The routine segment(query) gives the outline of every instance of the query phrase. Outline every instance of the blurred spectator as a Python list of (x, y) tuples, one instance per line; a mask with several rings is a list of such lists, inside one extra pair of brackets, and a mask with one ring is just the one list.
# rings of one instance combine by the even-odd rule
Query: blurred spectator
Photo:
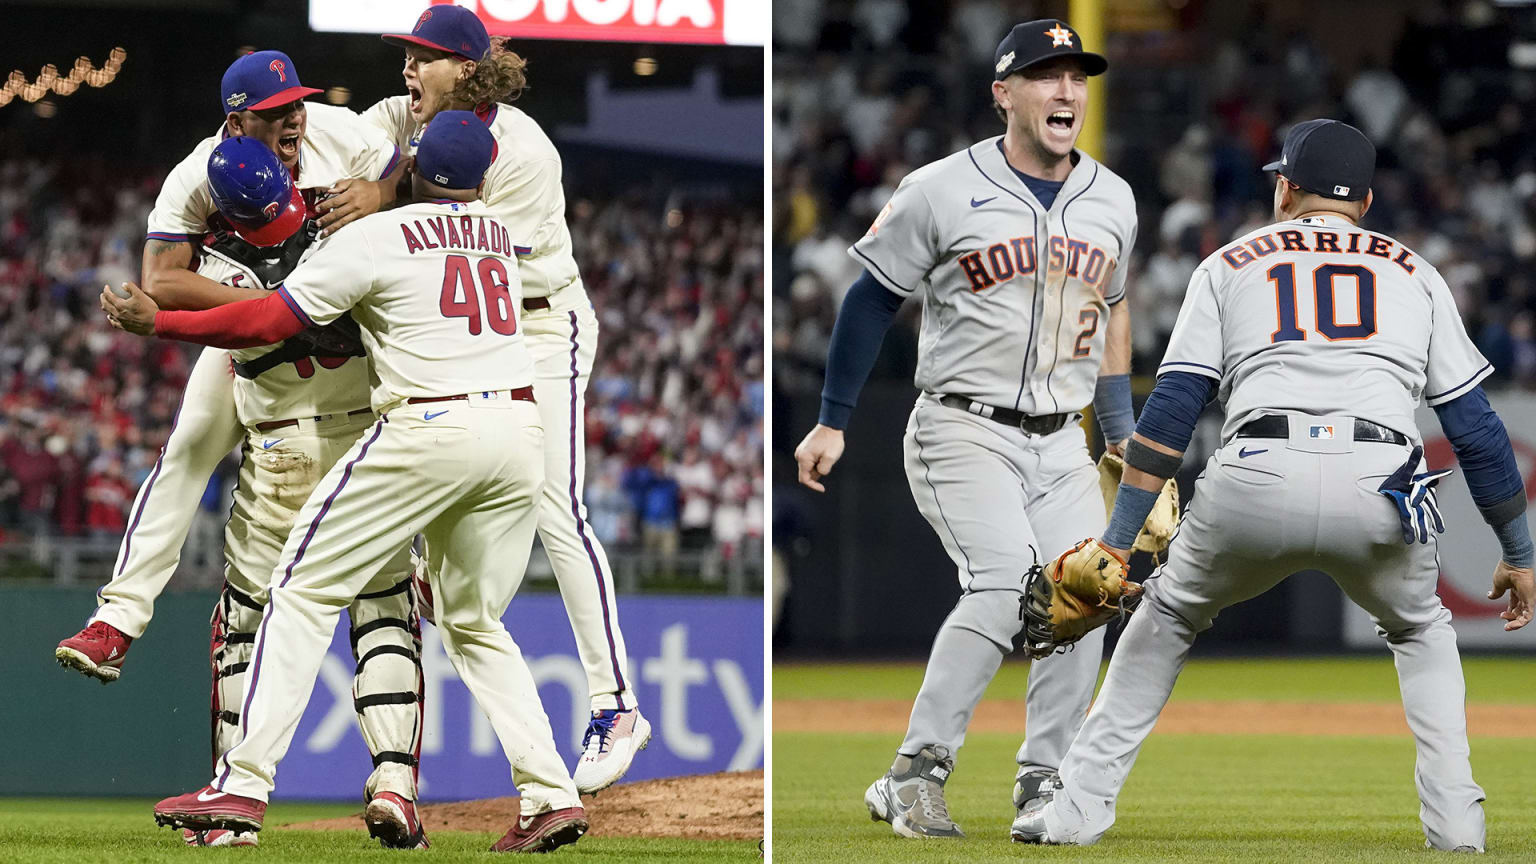
[[(689, 516), (695, 546), (712, 546), (719, 487), (750, 488), (762, 457), (764, 230), (757, 186), (698, 191), (680, 185), (666, 197), (634, 192), (603, 200), (572, 197), (567, 215), (580, 269), (601, 321), (599, 352), (585, 405), (590, 517), (597, 535), (617, 548), (641, 543), (643, 519), (654, 547), (673, 555), (678, 546), (679, 484), (671, 476), (686, 449), (696, 453), (693, 487), (707, 492)], [(173, 420), (195, 350), (192, 346), (131, 336), (109, 328), (96, 303), (102, 284), (136, 279), (147, 214), (162, 172), (133, 173), (105, 160), (0, 159), (0, 529), (22, 526), (27, 534), (121, 536), (135, 490), (152, 471)], [(231, 470), (227, 462), (211, 480), (195, 521), (186, 560), (193, 566), (219, 568)], [(651, 474), (643, 496), (629, 497), (626, 472), (639, 465)]]

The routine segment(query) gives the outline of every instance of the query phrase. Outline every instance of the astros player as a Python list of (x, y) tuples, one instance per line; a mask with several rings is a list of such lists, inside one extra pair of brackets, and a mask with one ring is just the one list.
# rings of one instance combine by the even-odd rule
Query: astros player
[(1465, 687), (1450, 615), (1436, 595), (1438, 568), (1435, 532), (1442, 530), (1431, 487), (1443, 472), (1427, 471), (1412, 413), (1421, 398), (1436, 410), (1482, 514), (1502, 546), (1490, 599), (1512, 591), (1505, 630), (1529, 623), (1535, 598), (1524, 486), (1504, 428), (1478, 384), (1493, 370), (1467, 336), (1448, 286), (1432, 265), (1390, 237), (1358, 227), (1371, 202), (1375, 149), (1358, 129), (1332, 120), (1313, 120), (1291, 128), (1275, 169), (1274, 224), (1252, 232), (1208, 257), (1194, 272), (1169, 346), (1125, 459), (1126, 471), (1107, 532), (1093, 544), (1122, 557), (1160, 483), (1179, 467), (1201, 409), (1213, 394), (1225, 403), (1224, 445), (1210, 457), (1165, 566), (1146, 582), (1143, 600), (1124, 632), (1097, 702), (1066, 757), (1054, 793), (1019, 817), (1011, 830), (1016, 841), (1091, 845), (1115, 822), (1115, 802), (1142, 743), (1153, 727), (1197, 634), (1225, 607), (1265, 592), (1297, 569), (1322, 569), (1371, 616), (1395, 657), (1405, 714), (1418, 751), (1415, 778), (1426, 845), (1443, 851), (1484, 851), (1483, 790), (1473, 781), (1466, 734)]
[[(101, 589), (102, 605), (84, 631), (60, 643), (55, 655), (64, 663), (108, 682), (117, 678), (131, 640), (143, 634), (156, 599), (173, 572), (208, 474), (237, 443), (243, 456), (236, 498), (226, 530), (226, 585), (214, 613), (210, 648), (214, 691), (211, 716), (215, 757), (233, 744), (242, 684), (270, 573), (294, 513), (327, 467), (371, 423), (366, 362), (338, 357), (317, 357), (291, 341), (281, 349), (236, 353), (208, 348), (193, 370), (171, 435), (154, 470), (139, 491), (111, 583)], [(173, 285), (176, 303), (206, 304), (264, 294), (297, 260), (266, 260), (264, 250), (298, 254), (308, 239), (298, 230), (306, 211), (292, 174), (323, 185), (356, 170), (386, 173), (398, 159), (392, 146), (345, 110), (315, 105), (311, 115), (299, 100), (316, 89), (302, 87), (290, 59), (278, 52), (259, 52), (237, 59), (223, 77), (224, 102), (231, 108), (221, 133), (207, 139), (171, 172), (151, 217), (145, 269), (156, 257), (191, 260), (194, 242), (200, 245), (220, 202), (241, 235), (202, 248), (197, 272), (155, 270), (148, 282)], [(415, 658), (419, 653), (407, 582), (410, 567), (403, 559), (381, 573), (377, 596), (363, 597), (348, 611), (360, 659), (354, 690), (360, 724), (376, 765), (366, 785), (370, 826), (387, 845), (422, 845), (414, 812), (422, 685)], [(195, 845), (250, 845), (255, 835), (217, 831), (186, 836)], [(257, 171), (257, 162), (275, 164), (286, 155), (281, 177)], [(272, 135), (286, 129), (299, 137), (292, 147)], [(236, 136), (239, 131), (265, 131), (262, 139)], [(281, 121), (259, 117), (259, 113), (284, 112)]]
[[(975, 705), (1020, 632), (1024, 575), (1031, 565), (1066, 551), (1087, 525), (1103, 525), (1104, 503), (1077, 413), (1092, 401), (1107, 444), (1117, 453), (1133, 428), (1129, 381), (1130, 325), (1125, 298), (1125, 274), (1136, 232), (1134, 199), (1126, 182), (1074, 146), (1087, 106), (1086, 78), (1108, 68), (1103, 56), (1085, 52), (1076, 33), (1060, 20), (1041, 20), (1016, 25), (998, 47), (992, 93), (1007, 131), (908, 174), (852, 254), (866, 268), (845, 299), (832, 335), (819, 423), (795, 451), (801, 482), (816, 490), (843, 453), (843, 429), (891, 319), (904, 298), (919, 293), (924, 305), (915, 382), (921, 391), (905, 435), (905, 467), (912, 493), (958, 569), (962, 594), (935, 639), (925, 677), (891, 771), (868, 788), (865, 801), (873, 818), (889, 822), (898, 836), (962, 837), (942, 794)], [(1070, 653), (1056, 655), (1032, 667), (1027, 697), (1026, 740), (1018, 755), (1015, 806), (1031, 801), (1055, 770), (1088, 707), (1102, 654), (1103, 632), (1097, 630)]]
[(427, 536), (438, 624), (448, 656), (498, 733), (521, 795), (522, 817), (495, 846), (496, 851), (543, 851), (577, 840), (588, 827), (572, 780), (559, 756), (530, 671), (500, 619), (522, 579), (535, 530), (543, 471), (543, 436), (532, 390), (533, 369), (517, 316), (520, 291), (515, 255), (529, 248), (475, 198), (497, 146), (491, 134), (472, 112), (442, 112), (423, 134), (414, 182), (420, 202), (374, 215), (330, 237), (269, 296), (201, 312), (161, 312), (140, 292), (125, 301), (105, 291), (102, 300), (114, 322), (128, 329), (234, 348), (274, 343), (353, 310), (377, 381), (373, 401), (380, 417), (324, 477), (302, 507), (275, 568), (242, 704), (240, 742), (225, 754), (209, 787), (156, 805), (157, 822), (182, 826), (260, 829), (277, 764), (290, 744), (337, 616), (419, 531)]
[[(496, 138), (501, 152), (486, 174), (482, 200), (515, 235), (526, 237), (533, 250), (518, 260), (524, 291), (521, 322), (535, 366), (534, 388), (546, 435), (546, 482), (539, 520), (539, 536), (552, 564), (586, 672), (592, 715), (574, 777), (583, 794), (601, 790), (621, 778), (651, 735), (649, 722), (640, 714), (629, 677), (626, 649), (618, 618), (612, 573), (603, 547), (589, 525), (583, 500), (585, 481), (584, 398), (597, 350), (598, 320), (580, 280), (566, 223), (559, 152), (533, 118), (509, 104), (524, 87), (524, 61), (498, 40), (493, 43), (475, 12), (459, 6), (437, 5), (423, 12), (411, 33), (383, 37), (406, 48), (404, 76), (408, 94), (385, 98), (362, 115), (387, 133), (402, 153), (414, 153), (423, 126), (442, 110), (473, 110)], [(354, 218), (359, 206), (390, 194), (389, 185), (350, 181), (337, 185), (337, 194), (321, 204), (322, 224), (331, 231)]]

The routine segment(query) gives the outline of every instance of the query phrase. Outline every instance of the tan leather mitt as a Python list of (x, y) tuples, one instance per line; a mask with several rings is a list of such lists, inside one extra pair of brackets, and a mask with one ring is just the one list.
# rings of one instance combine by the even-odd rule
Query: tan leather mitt
[(1024, 648), (1032, 659), (1039, 659), (1059, 650), (1064, 650), (1088, 633), (1133, 609), (1142, 592), (1142, 585), (1127, 581), (1127, 563), (1104, 549), (1096, 539), (1086, 539), (1042, 568), (1037, 565), (1027, 574), (1022, 604)]
[[(1165, 484), (1135, 541), (1133, 551), (1149, 552), (1160, 560), (1167, 548), (1178, 525), (1180, 517), (1179, 493), (1176, 479), (1170, 478)], [(1123, 459), (1107, 452), (1099, 459), (1098, 466), (1101, 491), (1105, 501), (1106, 521), (1111, 516), (1124, 469)]]

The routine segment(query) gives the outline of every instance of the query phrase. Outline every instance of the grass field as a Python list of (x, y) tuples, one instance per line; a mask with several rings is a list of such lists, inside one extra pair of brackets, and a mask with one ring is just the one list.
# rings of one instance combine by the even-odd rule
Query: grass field
[[(0, 798), (0, 860), (8, 864), (53, 864), (166, 862), (258, 860), (264, 864), (348, 864), (355, 861), (399, 861), (412, 854), (383, 849), (363, 832), (285, 831), (274, 826), (348, 815), (360, 810), (356, 804), (273, 804), (258, 849), (189, 849), (180, 843), (178, 832), (154, 826), (149, 799), (36, 799)], [(557, 851), (561, 860), (648, 862), (702, 862), (755, 860), (758, 854), (756, 842), (589, 838)], [(487, 850), (500, 835), (453, 832), (431, 833), (432, 849), (421, 859), (436, 862), (507, 860)]]
[[(946, 790), (952, 815), (969, 836), (963, 841), (912, 841), (894, 837), (886, 824), (871, 822), (861, 800), (865, 787), (888, 767), (900, 735), (854, 731), (776, 731), (773, 740), (773, 857), (775, 862), (944, 861), (1244, 862), (1434, 862), (1448, 856), (1424, 849), (1413, 782), (1414, 748), (1410, 737), (1365, 728), (1357, 735), (1262, 735), (1246, 734), (1200, 735), (1152, 733), (1119, 800), (1117, 825), (1093, 848), (1012, 845), (1006, 833), (1013, 814), (1009, 799), (1019, 735), (990, 732), (969, 735)], [(1193, 661), (1186, 668), (1172, 699), (1210, 703), (1249, 701), (1328, 703), (1397, 703), (1397, 684), (1391, 660), (1385, 656), (1341, 659)], [(1536, 861), (1536, 727), (1528, 737), (1472, 738), (1474, 775), (1487, 792), (1488, 858), (1507, 861)], [(923, 672), (916, 663), (839, 666), (781, 666), (774, 668), (774, 706), (818, 700), (912, 700)], [(1536, 705), (1536, 664), (1527, 658), (1470, 658), (1466, 665), (1470, 703)], [(1020, 699), (1028, 666), (1009, 663), (988, 693), (988, 699)], [(842, 726), (857, 731), (861, 719), (855, 711)]]

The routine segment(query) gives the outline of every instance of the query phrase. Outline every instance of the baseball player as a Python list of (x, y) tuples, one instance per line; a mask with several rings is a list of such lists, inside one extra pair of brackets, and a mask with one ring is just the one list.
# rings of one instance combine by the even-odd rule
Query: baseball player
[(531, 386), (533, 371), (517, 316), (520, 293), (515, 255), (529, 248), (477, 200), (477, 190), (497, 146), (491, 134), (472, 112), (442, 112), (423, 134), (414, 186), (419, 202), (370, 217), (331, 237), (266, 297), (201, 312), (162, 312), (140, 291), (125, 301), (106, 291), (102, 300), (115, 324), (134, 331), (236, 348), (275, 343), (353, 310), (375, 375), (374, 404), (380, 418), (330, 469), (300, 510), (273, 573), (242, 703), (239, 742), (222, 757), (210, 786), (156, 805), (157, 822), (181, 826), (260, 829), (275, 770), (292, 739), (337, 616), (418, 532), (427, 535), (437, 620), (448, 655), (500, 737), (521, 795), (522, 817), (494, 847), (495, 851), (545, 851), (577, 840), (588, 827), (572, 780), (560, 759), (530, 671), (501, 621), (530, 555), (543, 473), (543, 436)]
[[(596, 792), (619, 780), (651, 736), (650, 723), (640, 714), (629, 677), (627, 653), (618, 618), (612, 573), (603, 547), (589, 525), (583, 500), (585, 481), (584, 414), (585, 394), (597, 349), (598, 320), (578, 274), (566, 221), (559, 152), (533, 118), (509, 104), (524, 87), (524, 61), (498, 40), (493, 43), (475, 12), (460, 6), (436, 5), (422, 13), (411, 33), (382, 37), (405, 48), (404, 80), (409, 94), (385, 98), (362, 115), (385, 131), (402, 153), (415, 153), (423, 126), (442, 110), (473, 110), (497, 139), (500, 153), (486, 174), (482, 200), (514, 234), (528, 239), (533, 252), (518, 259), (524, 292), (520, 321), (535, 365), (534, 386), (546, 436), (544, 492), (537, 531), (553, 567), (587, 676), (591, 717), (574, 777), (582, 793)], [(355, 218), (356, 204), (389, 194), (389, 183), (339, 183), (336, 195), (321, 204), (322, 224), (331, 231)]]
[(1433, 266), (1393, 239), (1357, 226), (1370, 205), (1375, 150), (1362, 133), (1344, 123), (1315, 119), (1291, 128), (1275, 170), (1274, 224), (1251, 232), (1210, 256), (1195, 271), (1151, 395), (1126, 454), (1126, 470), (1108, 530), (1060, 562), (1062, 567), (1117, 568), (1155, 489), (1179, 467), (1200, 410), (1214, 394), (1225, 404), (1224, 444), (1209, 459), (1167, 562), (1145, 585), (1142, 601), (1120, 640), (1099, 698), (1063, 762), (1054, 791), (1021, 815), (1011, 827), (1016, 841), (1091, 845), (1115, 822), (1115, 802), (1139, 749), (1166, 702), (1195, 637), (1226, 607), (1267, 591), (1297, 569), (1323, 570), (1372, 617), (1395, 657), (1404, 708), (1418, 753), (1415, 776), (1426, 845), (1443, 851), (1484, 851), (1483, 791), (1472, 779), (1466, 733), (1464, 681), (1449, 613), (1437, 597), (1436, 532), (1443, 529), (1431, 488), (1446, 471), (1428, 472), (1412, 414), (1421, 397), (1437, 412), (1476, 502), (1502, 546), (1490, 599), (1512, 591), (1505, 630), (1528, 624), (1535, 596), (1524, 486), (1505, 431), (1479, 386), (1492, 369), (1467, 336), (1452, 295)]
[[(1057, 19), (1017, 24), (997, 47), (993, 97), (1007, 131), (908, 174), (852, 254), (866, 268), (845, 299), (831, 337), (819, 423), (796, 449), (800, 481), (816, 491), (844, 451), (843, 430), (890, 321), (905, 296), (921, 294), (924, 305), (915, 382), (921, 391), (905, 435), (905, 468), (913, 496), (957, 567), (962, 594), (937, 635), (904, 740), (889, 773), (870, 786), (864, 799), (872, 816), (907, 837), (962, 837), (942, 794), (976, 703), (1020, 633), (1024, 574), (1037, 561), (1065, 551), (1087, 525), (1102, 525), (1106, 512), (1078, 413), (1092, 401), (1110, 451), (1117, 453), (1133, 428), (1129, 381), (1130, 323), (1125, 298), (1125, 271), (1136, 233), (1134, 197), (1124, 180), (1074, 146), (1086, 109), (1086, 79), (1107, 69), (1104, 57), (1084, 51), (1076, 32)], [(1030, 669), (1025, 740), (1018, 757), (1015, 804), (1029, 803), (1053, 772), (1088, 708), (1102, 653), (1103, 633), (1097, 630), (1073, 652), (1053, 656)]]
[[(56, 649), (59, 660), (107, 682), (117, 678), (130, 643), (147, 626), (153, 603), (172, 573), (206, 479), (222, 456), (239, 443), (244, 458), (225, 536), (226, 583), (212, 620), (211, 658), (213, 747), (215, 758), (234, 743), (239, 700), (272, 568), (296, 510), (325, 470), (372, 421), (367, 365), (293, 339), (280, 348), (235, 352), (206, 349), (194, 369), (167, 446), (137, 496), (112, 581), (100, 591), (103, 602), (89, 626)], [(151, 272), (150, 283), (171, 281), (183, 297), (202, 304), (265, 294), (297, 261), (312, 238), (300, 230), (307, 211), (292, 174), (324, 183), (361, 168), (386, 174), (398, 159), (392, 146), (347, 111), (316, 105), (311, 116), (298, 99), (317, 90), (301, 87), (290, 60), (279, 52), (260, 52), (237, 59), (223, 78), (224, 102), (255, 109), (228, 113), (225, 130), (205, 141), (170, 174), (151, 218), (146, 257), (190, 255), (194, 238), (203, 238), (220, 205), (235, 228), (202, 248), (197, 272)], [(365, 788), (370, 829), (388, 845), (425, 846), (414, 811), (421, 705), (418, 625), (411, 613), (408, 558), (394, 561), (348, 612), (359, 664), (354, 686), (355, 705), (375, 766)], [(300, 140), (289, 164), (280, 162), (286, 147), (280, 142), (231, 135), (263, 121), (255, 112), (284, 111), (284, 123), (297, 123)], [(255, 834), (219, 830), (184, 834), (193, 845), (252, 845)], [(179, 241), (156, 229), (175, 226)]]

